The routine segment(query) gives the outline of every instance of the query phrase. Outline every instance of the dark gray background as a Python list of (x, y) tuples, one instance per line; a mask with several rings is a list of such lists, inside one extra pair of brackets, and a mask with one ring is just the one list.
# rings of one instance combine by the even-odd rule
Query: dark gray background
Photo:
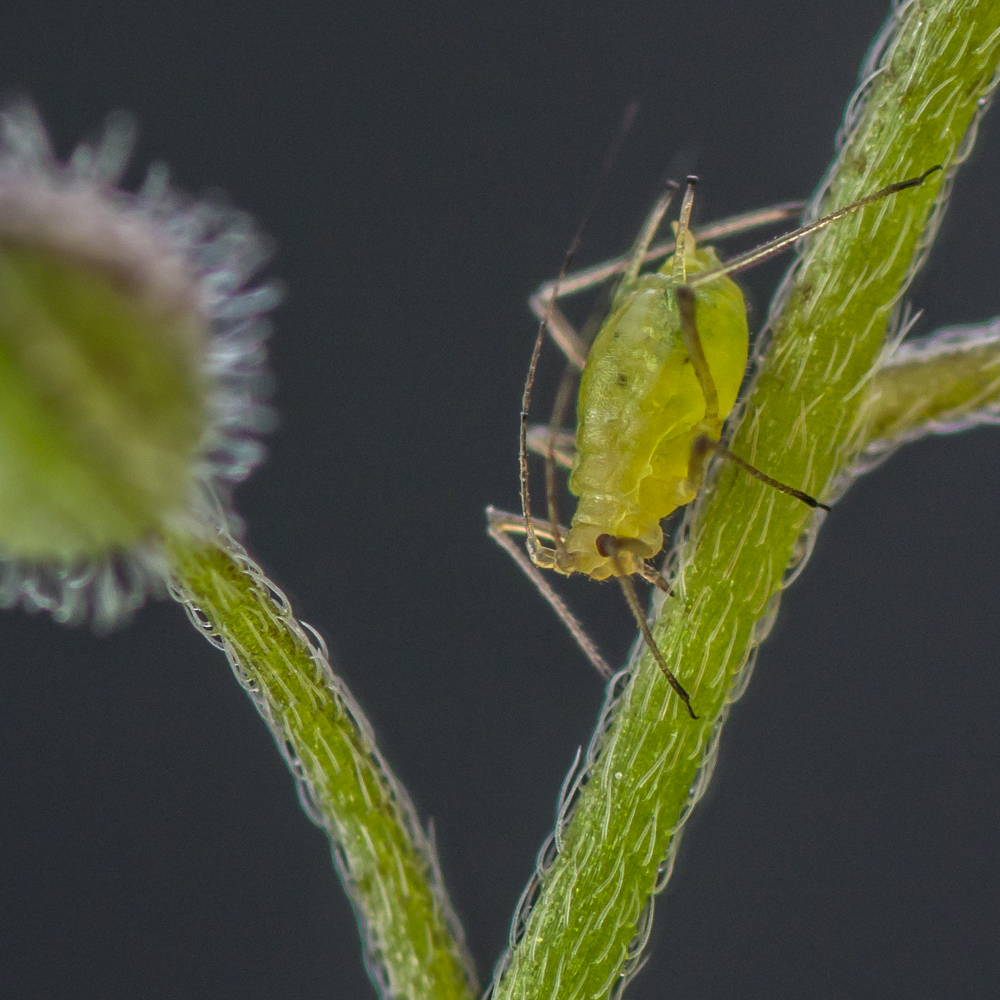
[[(267, 463), (238, 494), (252, 550), (322, 634), (424, 817), (434, 816), (445, 874), (484, 979), (498, 955), (575, 748), (588, 739), (603, 689), (542, 601), (482, 530), (485, 504), (515, 505), (517, 407), (534, 328), (523, 304), (529, 290), (558, 269), (624, 105), (637, 95), (643, 108), (595, 219), (581, 261), (625, 249), (668, 167), (699, 170), (702, 220), (810, 193), (831, 158), (833, 137), (865, 51), (887, 11), (869, 0), (672, 3), (187, 3), (98, 3), (7, 5), (0, 30), (0, 84), (28, 89), (41, 106), (63, 154), (111, 108), (130, 107), (144, 126), (138, 159), (165, 158), (188, 190), (222, 187), (278, 240), (273, 270), (289, 287), (272, 348), (283, 422)], [(831, 515), (809, 569), (788, 595), (748, 693), (731, 717), (712, 790), (688, 829), (673, 882), (659, 903), (650, 961), (630, 997), (979, 996), (998, 978), (998, 651), (998, 435), (990, 429), (911, 447), (850, 492)], [(0, 993), (4, 997), (369, 998), (351, 913), (334, 877), (323, 836), (307, 823), (273, 743), (221, 658), (170, 604), (146, 608), (130, 628), (103, 640), (16, 612), (0, 616)], [(1000, 133), (993, 121), (960, 180), (949, 219), (912, 298), (927, 310), (918, 330), (1000, 313), (996, 172)], [(617, 591), (584, 582), (567, 591), (611, 658), (620, 663), (633, 632)], [(752, 323), (759, 324), (780, 265), (746, 276)]]

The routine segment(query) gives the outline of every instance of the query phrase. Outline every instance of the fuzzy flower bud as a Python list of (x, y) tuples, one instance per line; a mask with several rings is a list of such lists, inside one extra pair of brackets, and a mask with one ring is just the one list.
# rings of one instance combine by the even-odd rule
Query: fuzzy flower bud
[(262, 343), (269, 330), (263, 316), (279, 299), (272, 285), (245, 291), (245, 284), (268, 256), (249, 218), (224, 207), (186, 200), (169, 189), (163, 168), (153, 168), (138, 194), (116, 188), (130, 151), (133, 132), (130, 119), (113, 115), (97, 145), (80, 145), (65, 165), (55, 160), (38, 116), (28, 104), (0, 109), (0, 605), (48, 609), (61, 621), (90, 620), (105, 630), (137, 606), (149, 590), (163, 588), (157, 542), (164, 534), (204, 532), (225, 514), (229, 485), (245, 477), (263, 455), (255, 433), (268, 428), (272, 412), (260, 402), (267, 389)]

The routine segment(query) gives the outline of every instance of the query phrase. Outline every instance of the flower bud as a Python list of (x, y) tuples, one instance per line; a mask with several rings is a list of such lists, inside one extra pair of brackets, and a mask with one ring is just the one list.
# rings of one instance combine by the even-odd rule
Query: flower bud
[(31, 106), (19, 103), (0, 112), (0, 604), (49, 609), (61, 620), (77, 621), (89, 615), (97, 628), (107, 628), (161, 584), (156, 542), (166, 534), (199, 532), (212, 527), (214, 499), (228, 500), (228, 486), (246, 475), (263, 455), (255, 434), (271, 421), (260, 397), (266, 385), (261, 344), (268, 331), (263, 315), (279, 300), (273, 285), (244, 291), (246, 283), (268, 255), (248, 217), (221, 206), (186, 200), (169, 189), (163, 168), (153, 168), (138, 194), (116, 188), (131, 149), (132, 123), (121, 115), (110, 118), (99, 145), (81, 145), (65, 165), (55, 160), (42, 126)]

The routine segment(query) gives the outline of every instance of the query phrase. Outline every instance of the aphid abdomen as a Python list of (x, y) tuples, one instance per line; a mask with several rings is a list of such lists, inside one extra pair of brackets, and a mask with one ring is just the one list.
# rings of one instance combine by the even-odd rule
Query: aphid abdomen
[[(653, 557), (662, 547), (661, 519), (694, 497), (700, 484), (689, 476), (692, 445), (705, 416), (705, 398), (684, 346), (670, 272), (673, 260), (669, 258), (659, 273), (642, 276), (619, 302), (592, 345), (582, 379), (578, 406), (577, 459), (569, 487), (580, 499), (566, 542), (568, 569), (600, 578), (635, 571), (638, 560)], [(703, 348), (719, 394), (719, 426), (707, 429), (717, 438), (722, 421), (734, 405), (745, 368), (748, 339), (744, 301), (738, 287), (726, 277), (697, 291), (697, 319)], [(616, 564), (597, 552), (596, 540), (602, 534), (635, 541)], [(711, 248), (688, 254), (688, 272), (692, 275), (719, 266)]]

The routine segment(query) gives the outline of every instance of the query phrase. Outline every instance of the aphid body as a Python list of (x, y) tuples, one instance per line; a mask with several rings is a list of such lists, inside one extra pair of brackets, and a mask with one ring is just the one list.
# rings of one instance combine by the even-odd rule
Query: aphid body
[[(704, 434), (718, 441), (725, 418), (735, 404), (748, 356), (748, 328), (743, 294), (732, 280), (722, 275), (695, 292), (700, 341), (718, 396), (717, 412), (706, 419), (706, 398), (683, 338), (672, 255), (658, 271), (624, 282), (588, 356), (579, 391), (575, 462), (569, 488), (580, 500), (554, 568), (566, 572), (581, 572), (598, 579), (639, 572), (640, 562), (655, 556), (664, 546), (660, 520), (694, 499), (700, 487), (702, 458), (694, 443)], [(684, 280), (720, 267), (712, 248), (696, 249), (690, 236), (684, 249)], [(602, 555), (596, 541), (603, 535), (610, 535), (619, 542), (616, 554)]]
[[(798, 240), (871, 203), (920, 184), (940, 166), (891, 185), (721, 264), (712, 248), (698, 249), (689, 226), (696, 179), (690, 176), (670, 248), (649, 246), (670, 203), (670, 191), (660, 198), (627, 256), (547, 285), (532, 298), (532, 307), (542, 321), (529, 369), (522, 406), (520, 451), (522, 518), (489, 509), (490, 533), (517, 561), (559, 613), (593, 663), (606, 676), (611, 673), (583, 629), (534, 567), (570, 574), (581, 573), (598, 580), (617, 577), (646, 642), (667, 679), (695, 718), (690, 698), (656, 646), (630, 577), (636, 573), (666, 591), (670, 586), (648, 562), (664, 548), (660, 520), (694, 499), (701, 487), (706, 459), (714, 451), (762, 482), (811, 506), (830, 509), (806, 493), (772, 478), (720, 444), (724, 422), (735, 405), (747, 365), (749, 336), (743, 293), (729, 277), (790, 247)], [(572, 459), (559, 444), (562, 415), (558, 404), (546, 436), (529, 435), (527, 416), (537, 362), (546, 330), (582, 371)], [(593, 286), (619, 273), (622, 277), (589, 353), (555, 302), (561, 296)], [(531, 515), (527, 454), (529, 445), (547, 456), (547, 523)], [(573, 467), (568, 487), (579, 500), (569, 529), (559, 527), (554, 472), (556, 460)], [(787, 216), (790, 204), (736, 218), (715, 226), (715, 235), (740, 232)], [(657, 271), (640, 275), (642, 263), (674, 250)], [(505, 536), (525, 532), (529, 561)]]

